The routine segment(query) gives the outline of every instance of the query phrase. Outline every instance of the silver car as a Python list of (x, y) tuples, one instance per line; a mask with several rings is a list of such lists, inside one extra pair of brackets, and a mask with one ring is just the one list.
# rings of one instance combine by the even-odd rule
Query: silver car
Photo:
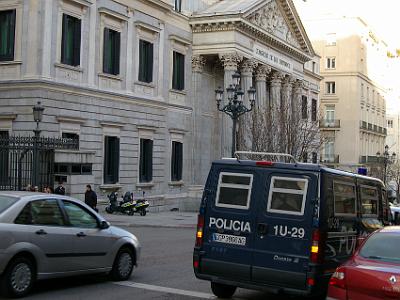
[(109, 273), (114, 280), (127, 280), (130, 276), (139, 259), (140, 247), (138, 240), (133, 234), (119, 228), (111, 226), (105, 219), (79, 200), (64, 196), (49, 194), (22, 192), (0, 192), (0, 291), (11, 297), (22, 297), (29, 292), (35, 280), (67, 276), (97, 273)]

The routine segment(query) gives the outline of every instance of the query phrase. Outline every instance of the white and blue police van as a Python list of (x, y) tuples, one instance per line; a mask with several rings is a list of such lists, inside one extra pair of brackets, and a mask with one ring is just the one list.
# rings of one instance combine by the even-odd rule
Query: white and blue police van
[[(304, 296), (322, 296), (326, 291), (329, 279), (337, 267), (352, 255), (360, 238), (387, 224), (390, 213), (384, 184), (381, 180), (325, 167), (321, 165), (285, 161), (289, 155), (280, 154), (237, 152), (237, 158), (223, 159), (213, 162), (206, 183), (200, 207), (193, 258), (194, 271), (197, 278), (210, 281), (212, 290), (215, 295), (222, 298), (230, 298), (235, 292), (237, 287)], [(243, 155), (247, 157), (270, 158), (267, 160), (240, 159)]]

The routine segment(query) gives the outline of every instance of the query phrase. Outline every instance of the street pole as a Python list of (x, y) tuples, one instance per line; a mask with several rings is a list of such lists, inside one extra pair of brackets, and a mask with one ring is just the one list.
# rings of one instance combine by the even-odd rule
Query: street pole
[(33, 145), (33, 152), (32, 173), (32, 183), (34, 187), (38, 186), (39, 187), (40, 180), (39, 179), (40, 174), (39, 169), (39, 147), (40, 135), (41, 131), (39, 127), (39, 124), (42, 120), (43, 116), (44, 108), (41, 104), (41, 102), (39, 102), (32, 108), (33, 110), (33, 116), (34, 120), (36, 123), (36, 129), (33, 130), (34, 134)]
[(224, 90), (220, 87), (215, 91), (216, 95), (217, 109), (222, 112), (228, 115), (232, 120), (232, 135), (231, 156), (234, 157), (236, 149), (236, 133), (237, 121), (240, 116), (253, 110), (255, 103), (255, 98), (256, 90), (252, 87), (247, 91), (250, 103), (250, 108), (247, 108), (243, 103), (243, 99), (244, 93), (239, 86), (240, 80), (240, 74), (236, 73), (232, 75), (233, 81), (233, 85), (231, 85), (226, 89), (228, 101), (228, 103), (222, 107), (220, 107), (221, 103), (223, 99)]

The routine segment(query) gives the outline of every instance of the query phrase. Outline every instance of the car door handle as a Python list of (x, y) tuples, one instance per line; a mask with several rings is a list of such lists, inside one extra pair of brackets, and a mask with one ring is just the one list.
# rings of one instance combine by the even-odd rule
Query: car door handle
[(267, 234), (268, 232), (268, 224), (263, 223), (259, 223), (257, 226), (257, 231), (260, 236), (263, 236)]
[(76, 234), (78, 237), (84, 237), (87, 235), (83, 232), (80, 232)]
[(47, 233), (45, 230), (41, 229), (35, 232), (37, 235), (46, 235)]

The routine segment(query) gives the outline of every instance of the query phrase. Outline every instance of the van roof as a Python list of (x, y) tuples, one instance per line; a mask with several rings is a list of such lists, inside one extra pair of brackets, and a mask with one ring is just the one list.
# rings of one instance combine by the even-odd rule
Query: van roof
[[(297, 162), (297, 163), (273, 162), (273, 166), (267, 167), (270, 168), (300, 170), (306, 171), (317, 172), (323, 172), (337, 175), (355, 177), (361, 179), (372, 180), (380, 183), (384, 185), (380, 179), (372, 177), (366, 176), (361, 175), (337, 169), (329, 168), (323, 165), (318, 164), (304, 163)], [(213, 164), (226, 165), (232, 165), (251, 166), (255, 167), (257, 160), (241, 160), (234, 158), (224, 158), (219, 160), (214, 161)]]

